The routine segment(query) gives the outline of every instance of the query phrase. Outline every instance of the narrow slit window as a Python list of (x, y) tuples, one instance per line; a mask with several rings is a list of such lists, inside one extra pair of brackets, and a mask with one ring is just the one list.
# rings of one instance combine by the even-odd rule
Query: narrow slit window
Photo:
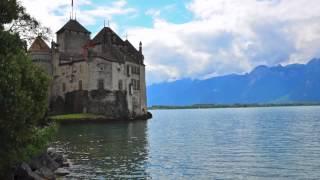
[(82, 80), (79, 80), (79, 90), (82, 90)]
[(118, 84), (119, 87), (120, 92), (123, 88), (123, 85), (122, 80), (119, 80), (119, 86)]
[(127, 65), (127, 76), (130, 77), (130, 67), (131, 66)]
[(102, 79), (98, 80), (98, 89), (104, 89), (104, 81), (105, 80)]

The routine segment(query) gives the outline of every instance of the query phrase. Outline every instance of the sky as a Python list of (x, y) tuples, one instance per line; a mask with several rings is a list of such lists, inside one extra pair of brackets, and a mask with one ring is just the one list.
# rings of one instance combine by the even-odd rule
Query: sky
[[(172, 81), (185, 78), (196, 79), (202, 79), (234, 73), (240, 74), (248, 72), (258, 65), (274, 66), (295, 63), (307, 63), (311, 58), (320, 57), (320, 0), (74, 0), (74, 7), (78, 21), (86, 27), (95, 36), (104, 25), (104, 21), (125, 40), (126, 36), (138, 48), (138, 43), (142, 40), (146, 67), (148, 85), (168, 81)], [(71, 9), (71, 0), (20, 0), (30, 14), (39, 20), (42, 24), (51, 28), (54, 33), (69, 20)]]

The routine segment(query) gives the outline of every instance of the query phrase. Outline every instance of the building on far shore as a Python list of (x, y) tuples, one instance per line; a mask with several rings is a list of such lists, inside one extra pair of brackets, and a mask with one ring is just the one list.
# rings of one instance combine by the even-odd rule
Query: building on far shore
[(140, 42), (138, 51), (128, 40), (123, 41), (110, 27), (104, 27), (94, 38), (90, 38), (90, 32), (76, 20), (71, 19), (56, 33), (57, 41), (52, 43), (50, 48), (40, 36), (36, 38), (29, 49), (29, 53), (34, 63), (40, 66), (52, 77), (52, 81), (50, 89), (50, 110), (52, 114), (75, 113), (89, 113), (102, 114), (111, 119), (128, 118), (135, 118), (145, 116), (147, 113), (146, 87), (144, 57), (142, 53), (142, 43)]

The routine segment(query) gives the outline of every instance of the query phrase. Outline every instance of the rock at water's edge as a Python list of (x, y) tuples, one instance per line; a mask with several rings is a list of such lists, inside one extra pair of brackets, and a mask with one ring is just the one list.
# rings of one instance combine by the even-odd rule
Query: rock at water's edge
[(54, 173), (58, 176), (65, 176), (71, 173), (66, 169), (64, 168), (58, 168)]
[(40, 168), (45, 167), (51, 170), (52, 171), (53, 171), (60, 167), (60, 165), (46, 153), (45, 153), (41, 154), (41, 155), (37, 157), (32, 159), (30, 163), (29, 163), (32, 170), (34, 171), (38, 169), (42, 169)]
[(49, 147), (48, 151), (32, 159), (28, 164), (24, 162), (17, 166), (15, 171), (14, 174), (14, 179), (19, 180), (38, 180), (49, 179), (47, 180), (55, 179), (55, 174), (61, 176), (63, 176), (69, 174), (69, 173), (70, 172), (65, 169), (59, 168), (64, 166), (68, 166), (68, 162), (64, 159), (63, 155), (56, 153), (56, 151)]
[(39, 176), (39, 175), (32, 171), (32, 170), (28, 164), (24, 162), (16, 169), (14, 176), (14, 179), (20, 180), (18, 179), (31, 180), (41, 180), (44, 179)]

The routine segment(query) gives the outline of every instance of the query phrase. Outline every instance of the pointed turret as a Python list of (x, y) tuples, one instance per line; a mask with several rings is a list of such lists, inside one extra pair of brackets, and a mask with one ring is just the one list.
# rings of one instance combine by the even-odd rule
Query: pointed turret
[(30, 52), (41, 51), (46, 51), (46, 52), (50, 51), (50, 49), (48, 45), (46, 43), (42, 38), (41, 36), (38, 36), (33, 42), (28, 51)]
[(32, 60), (33, 60), (33, 62), (42, 68), (48, 75), (52, 75), (52, 63), (51, 65), (52, 59), (51, 50), (47, 44), (42, 38), (41, 36), (38, 36), (34, 41), (28, 50)]
[(123, 45), (124, 42), (123, 41), (110, 27), (104, 27), (93, 39), (94, 42), (97, 43), (106, 43), (117, 45)]

